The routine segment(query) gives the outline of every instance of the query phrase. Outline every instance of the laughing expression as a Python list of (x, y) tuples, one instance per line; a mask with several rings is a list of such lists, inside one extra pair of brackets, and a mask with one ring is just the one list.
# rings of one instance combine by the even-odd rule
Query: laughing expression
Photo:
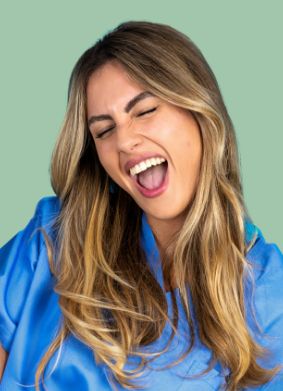
[(129, 194), (146, 214), (149, 222), (152, 226), (165, 222), (178, 226), (182, 222), (197, 187), (200, 169), (202, 152), (202, 142), (198, 124), (193, 116), (189, 111), (171, 104), (149, 92), (141, 85), (129, 77), (124, 67), (118, 61), (111, 61), (102, 66), (91, 75), (87, 85), (87, 110), (88, 126), (94, 140), (99, 159), (105, 170), (115, 183)]

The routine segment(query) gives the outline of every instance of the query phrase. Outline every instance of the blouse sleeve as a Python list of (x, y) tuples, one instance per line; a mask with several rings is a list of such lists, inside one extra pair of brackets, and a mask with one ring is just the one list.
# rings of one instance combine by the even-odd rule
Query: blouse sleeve
[(270, 355), (257, 360), (264, 367), (271, 368), (277, 365), (281, 365), (282, 369), (269, 383), (261, 388), (265, 390), (283, 390), (283, 282), (283, 254), (276, 244), (267, 242), (259, 230), (259, 238), (254, 247), (250, 252), (249, 257), (254, 266), (256, 284), (255, 297), (255, 314), (258, 322), (263, 334), (255, 334), (259, 343), (270, 351)]
[(17, 326), (21, 316), (22, 310), (26, 300), (43, 243), (44, 242), (42, 234), (37, 228), (43, 224), (44, 216), (48, 212), (46, 207), (54, 197), (45, 197), (38, 202), (34, 215), (24, 229), (20, 231), (5, 244), (0, 250), (0, 342), (4, 349), (9, 352)]

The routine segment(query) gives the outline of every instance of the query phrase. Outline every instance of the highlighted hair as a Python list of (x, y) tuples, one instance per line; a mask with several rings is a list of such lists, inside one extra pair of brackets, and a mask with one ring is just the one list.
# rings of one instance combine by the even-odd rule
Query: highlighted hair
[[(109, 367), (114, 387), (116, 381), (129, 390), (143, 387), (135, 382), (151, 358), (138, 350), (159, 338), (167, 321), (172, 327), (171, 338), (163, 351), (154, 353), (154, 357), (163, 354), (177, 331), (178, 309), (172, 288), (174, 311), (177, 315), (173, 323), (168, 317), (167, 301), (162, 289), (152, 274), (140, 243), (141, 210), (130, 196), (121, 188), (110, 193), (110, 179), (99, 162), (94, 143), (87, 126), (86, 115), (86, 85), (91, 74), (108, 61), (117, 61), (123, 65), (131, 78), (162, 99), (191, 112), (199, 125), (203, 146), (203, 153), (199, 182), (182, 229), (173, 238), (164, 255), (164, 275), (166, 280), (170, 273), (169, 257), (174, 259), (174, 270), (191, 335), (190, 346), (174, 365), (190, 354), (195, 342), (195, 337), (187, 291), (189, 285), (201, 340), (213, 353), (208, 370), (218, 361), (231, 372), (225, 388), (232, 391), (242, 387), (259, 386), (269, 381), (279, 369), (263, 369), (256, 361), (268, 352), (254, 341), (248, 330), (245, 313), (244, 288), (246, 281), (252, 281), (252, 269), (245, 256), (248, 250), (245, 241), (244, 222), (249, 216), (244, 203), (235, 133), (213, 73), (200, 51), (188, 37), (166, 25), (142, 21), (130, 21), (122, 24), (107, 34), (81, 56), (71, 75), (68, 104), (62, 128), (52, 155), (51, 168), (51, 180), (54, 191), (62, 201), (62, 208), (57, 220), (58, 232), (55, 251), (52, 242), (46, 238), (50, 267), (56, 279), (56, 290), (63, 315), (63, 322), (59, 332), (38, 366), (35, 380), (38, 389), (49, 359), (71, 333), (92, 349), (96, 363), (104, 363)], [(130, 354), (141, 357), (141, 364), (133, 371), (123, 370)]]

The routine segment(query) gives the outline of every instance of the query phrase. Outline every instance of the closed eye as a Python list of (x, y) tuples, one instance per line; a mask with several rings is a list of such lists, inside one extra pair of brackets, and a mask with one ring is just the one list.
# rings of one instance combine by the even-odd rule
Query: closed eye
[[(106, 129), (95, 136), (95, 138), (97, 138), (98, 139), (103, 137), (104, 135), (105, 134), (113, 129), (116, 126), (113, 126), (111, 127), (107, 129)], [(153, 108), (144, 112), (140, 113), (137, 115), (138, 117), (141, 116), (148, 114), (155, 111), (158, 108), (156, 107)]]
[(138, 114), (137, 116), (142, 116), (146, 114), (148, 114), (155, 111), (157, 108), (158, 107), (155, 107), (151, 109), (144, 112)]
[(110, 131), (114, 128), (114, 127), (115, 126), (111, 127), (107, 129), (106, 129), (95, 136), (96, 139), (102, 138), (104, 134), (105, 134)]

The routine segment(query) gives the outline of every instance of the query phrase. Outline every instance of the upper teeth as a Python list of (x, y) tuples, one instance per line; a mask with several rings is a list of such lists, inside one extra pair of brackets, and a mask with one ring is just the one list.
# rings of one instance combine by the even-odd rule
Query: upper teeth
[(153, 166), (163, 163), (166, 160), (163, 158), (149, 158), (151, 159), (147, 159), (137, 164), (133, 167), (130, 170), (130, 174), (133, 176), (140, 173), (140, 172), (144, 171), (150, 167)]

